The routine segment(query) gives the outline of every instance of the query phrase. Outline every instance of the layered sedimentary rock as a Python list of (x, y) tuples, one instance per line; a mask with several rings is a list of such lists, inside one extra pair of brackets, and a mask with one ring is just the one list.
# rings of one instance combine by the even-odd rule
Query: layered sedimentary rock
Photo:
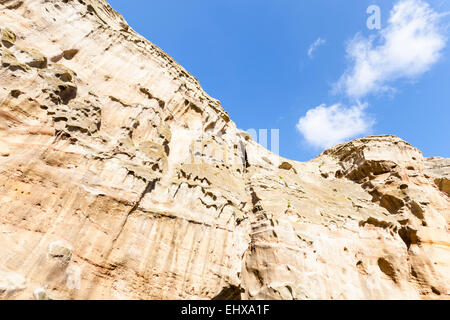
[(1, 47), (0, 94), (0, 298), (7, 299), (332, 299), (450, 298), (450, 184), (449, 159), (423, 157), (420, 151), (395, 136), (366, 137), (331, 148), (312, 161), (302, 163), (281, 158), (264, 149), (236, 127), (218, 101), (208, 96), (194, 78), (160, 49), (134, 32), (119, 14), (103, 0), (2, 0), (0, 4)]

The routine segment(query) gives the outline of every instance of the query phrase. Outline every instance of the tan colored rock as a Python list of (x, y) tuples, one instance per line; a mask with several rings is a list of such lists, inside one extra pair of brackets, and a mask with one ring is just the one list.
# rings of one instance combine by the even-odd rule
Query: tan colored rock
[(52, 300), (49, 297), (45, 287), (41, 287), (34, 290), (33, 295), (35, 300)]
[(10, 45), (1, 47), (0, 90), (0, 271), (0, 297), (11, 299), (45, 299), (76, 299), (450, 299), (450, 253), (449, 238), (450, 202), (448, 191), (448, 159), (424, 159), (420, 151), (395, 136), (367, 137), (333, 147), (311, 161), (302, 163), (281, 158), (264, 149), (236, 127), (218, 101), (208, 96), (197, 80), (160, 49), (133, 31), (104, 0), (67, 1), (26, 0), (1, 3), (0, 28), (9, 32)]
[(436, 157), (432, 158), (426, 159), (425, 166), (425, 173), (430, 176), (434, 178), (434, 181), (440, 190), (450, 196), (450, 159), (445, 159)]
[(46, 68), (47, 66), (47, 59), (43, 54), (38, 51), (34, 49), (18, 47), (17, 46), (12, 49), (12, 50), (19, 61), (20, 61), (31, 67), (42, 69)]

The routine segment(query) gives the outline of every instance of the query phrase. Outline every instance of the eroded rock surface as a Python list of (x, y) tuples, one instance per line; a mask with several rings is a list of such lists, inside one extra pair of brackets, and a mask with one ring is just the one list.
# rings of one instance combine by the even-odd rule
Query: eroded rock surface
[(0, 86), (0, 297), (11, 299), (361, 299), (450, 298), (450, 238), (449, 159), (436, 158), (424, 159), (420, 151), (395, 136), (366, 137), (331, 148), (312, 161), (301, 163), (281, 158), (264, 149), (236, 127), (218, 101), (208, 96), (194, 78), (160, 49), (134, 32), (119, 14), (104, 1), (9, 0), (0, 2), (1, 55)]

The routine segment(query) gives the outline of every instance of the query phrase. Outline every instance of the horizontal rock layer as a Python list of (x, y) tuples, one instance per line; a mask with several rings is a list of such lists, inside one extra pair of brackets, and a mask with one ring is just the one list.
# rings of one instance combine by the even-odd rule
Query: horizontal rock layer
[(238, 130), (218, 101), (208, 96), (201, 88), (197, 80), (160, 49), (133, 31), (119, 14), (103, 0), (8, 0), (0, 2), (1, 55), (0, 84), (0, 298), (7, 299), (386, 299), (450, 298), (450, 200), (449, 159), (423, 157), (420, 151), (395, 136), (368, 137), (333, 147), (309, 162), (302, 163), (280, 158), (258, 145), (245, 133)]

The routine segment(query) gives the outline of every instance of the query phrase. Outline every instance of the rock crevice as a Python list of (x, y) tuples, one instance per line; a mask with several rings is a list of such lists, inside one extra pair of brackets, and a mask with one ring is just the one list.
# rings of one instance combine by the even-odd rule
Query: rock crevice
[(265, 149), (236, 127), (218, 101), (205, 93), (196, 79), (159, 48), (133, 31), (121, 16), (102, 0), (64, 1), (33, 0), (19, 1), (0, 1), (0, 57), (0, 297), (8, 299), (411, 299), (450, 298), (450, 236), (449, 159), (423, 157), (420, 151), (396, 136), (373, 136), (355, 140), (329, 149), (313, 160), (303, 163), (281, 158)]

